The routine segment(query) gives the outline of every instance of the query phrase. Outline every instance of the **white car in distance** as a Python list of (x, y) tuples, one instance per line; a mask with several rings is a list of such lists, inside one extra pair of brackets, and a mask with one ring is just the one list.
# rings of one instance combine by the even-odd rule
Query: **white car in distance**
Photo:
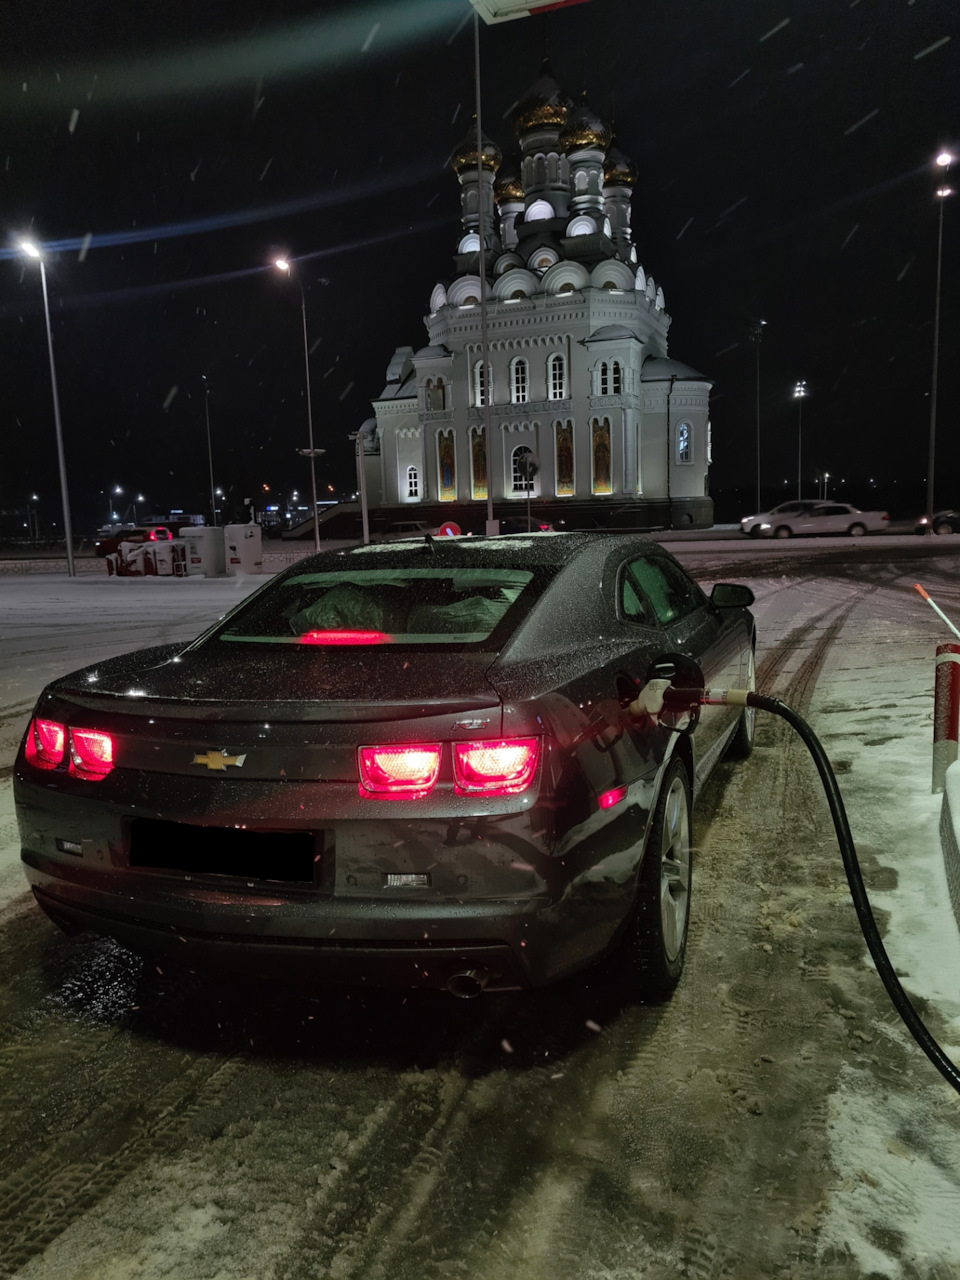
[(807, 511), (821, 504), (822, 500), (818, 499), (808, 500), (799, 499), (786, 502), (774, 507), (771, 511), (743, 517), (740, 522), (741, 532), (755, 538), (763, 536), (770, 536), (774, 524), (778, 518), (796, 515)]
[(820, 502), (809, 506), (806, 511), (790, 513), (770, 513), (770, 517), (761, 529), (762, 536), (785, 538), (796, 536), (841, 535), (858, 536), (886, 531), (890, 515), (884, 511), (862, 511), (848, 504), (833, 502)]

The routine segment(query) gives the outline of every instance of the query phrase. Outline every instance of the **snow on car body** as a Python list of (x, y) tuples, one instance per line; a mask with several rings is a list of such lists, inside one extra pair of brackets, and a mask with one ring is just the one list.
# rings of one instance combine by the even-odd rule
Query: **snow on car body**
[(505, 539), (428, 539), (332, 551), (300, 562), (270, 581), (191, 644), (165, 645), (109, 660), (55, 681), (42, 692), (17, 757), (14, 781), (24, 868), (40, 906), (61, 926), (109, 934), (135, 949), (272, 970), (300, 967), (320, 980), (450, 988), (458, 993), (541, 985), (590, 964), (621, 939), (633, 978), (652, 995), (668, 995), (682, 968), (689, 910), (691, 801), (731, 740), (744, 755), (752, 742), (752, 714), (709, 706), (692, 736), (627, 708), (652, 671), (692, 654), (712, 687), (752, 685), (754, 634), (749, 589), (723, 584), (709, 600), (667, 551), (634, 535), (545, 534)]

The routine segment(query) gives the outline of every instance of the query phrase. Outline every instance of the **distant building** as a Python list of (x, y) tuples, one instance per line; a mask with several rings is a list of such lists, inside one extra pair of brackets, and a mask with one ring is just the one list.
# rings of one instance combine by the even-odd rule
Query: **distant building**
[[(374, 416), (361, 426), (368, 500), (379, 525), (415, 517), (434, 525), (446, 518), (482, 531), (489, 482), (497, 516), (522, 515), (528, 497), (537, 518), (571, 527), (709, 527), (714, 513), (707, 485), (710, 458), (709, 379), (666, 354), (669, 323), (662, 290), (639, 263), (631, 228), (631, 198), (638, 176), (635, 166), (613, 145), (611, 129), (584, 104), (574, 107), (545, 67), (540, 78), (514, 111), (513, 123), (520, 150), (517, 173), (502, 169), (500, 148), (484, 137), (479, 182), (475, 126), (454, 152), (450, 162), (461, 187), (461, 225), (452, 278), (434, 285), (426, 318), (428, 345), (396, 348)], [(480, 292), (486, 292), (489, 369), (483, 363)], [(479, 276), (479, 208), (483, 209), (486, 279)], [(487, 476), (486, 419), (491, 423), (491, 471)]]

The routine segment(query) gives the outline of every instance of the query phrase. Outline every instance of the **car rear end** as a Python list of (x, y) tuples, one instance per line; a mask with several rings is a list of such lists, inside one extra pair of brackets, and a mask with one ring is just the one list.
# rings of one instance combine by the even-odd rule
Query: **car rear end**
[[(398, 633), (370, 627), (364, 603), (352, 601), (355, 626), (344, 626), (344, 598), (331, 627), (331, 605), (305, 603), (301, 592), (280, 635), (253, 608), (195, 648), (140, 671), (107, 665), (49, 689), (38, 705), (17, 760), (15, 785), (25, 870), (40, 906), (66, 928), (93, 928), (141, 951), (171, 953), (188, 963), (251, 965), (259, 972), (304, 970), (323, 981), (446, 987), (464, 994), (542, 984), (581, 966), (604, 949), (618, 926), (630, 897), (613, 890), (633, 873), (623, 868), (623, 848), (637, 843), (635, 818), (628, 821), (627, 787), (609, 815), (577, 767), (575, 753), (560, 748), (548, 712), (536, 699), (503, 699), (489, 675), (496, 653), (496, 622), (485, 638), (462, 627), (483, 627), (500, 607), (466, 613), (455, 605), (460, 631), (421, 633), (420, 645), (396, 643)], [(508, 613), (535, 573), (488, 576), (487, 595), (507, 581)], [(454, 635), (455, 643), (430, 643), (424, 635)]]

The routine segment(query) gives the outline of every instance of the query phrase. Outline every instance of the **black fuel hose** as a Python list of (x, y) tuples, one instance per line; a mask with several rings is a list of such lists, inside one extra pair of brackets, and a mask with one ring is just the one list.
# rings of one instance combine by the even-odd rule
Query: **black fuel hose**
[(852, 898), (863, 935), (880, 977), (899, 1016), (919, 1046), (948, 1083), (960, 1094), (960, 1070), (944, 1051), (923, 1022), (900, 983), (881, 939), (865, 888), (845, 809), (835, 775), (821, 743), (809, 725), (792, 709), (779, 699), (741, 690), (720, 691), (670, 688), (664, 692), (664, 706), (673, 709), (688, 709), (698, 704), (732, 704), (770, 712), (787, 721), (807, 746), (820, 776), (833, 820)]

